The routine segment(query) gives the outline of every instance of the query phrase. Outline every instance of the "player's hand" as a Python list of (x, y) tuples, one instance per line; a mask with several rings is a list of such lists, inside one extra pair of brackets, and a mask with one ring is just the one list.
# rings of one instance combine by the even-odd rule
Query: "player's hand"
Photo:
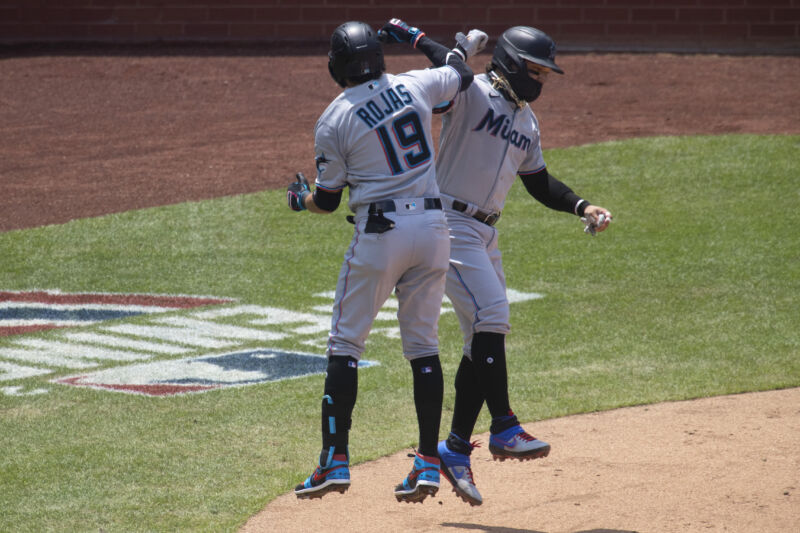
[(580, 219), (585, 225), (584, 232), (594, 236), (597, 232), (601, 232), (607, 229), (612, 219), (611, 213), (606, 209), (602, 207), (593, 205), (590, 205), (584, 209), (584, 216)]
[(415, 48), (419, 39), (426, 34), (418, 28), (410, 26), (399, 18), (393, 18), (378, 31), (378, 37), (381, 42), (388, 43), (411, 43)]
[(296, 181), (290, 183), (287, 189), (287, 202), (289, 207), (294, 211), (302, 211), (306, 209), (303, 203), (303, 200), (306, 195), (311, 194), (308, 180), (305, 177), (301, 171), (296, 174)]
[(467, 60), (476, 55), (485, 48), (488, 40), (488, 35), (484, 32), (478, 29), (472, 29), (466, 36), (462, 32), (458, 32), (455, 37), (457, 45), (465, 55)]

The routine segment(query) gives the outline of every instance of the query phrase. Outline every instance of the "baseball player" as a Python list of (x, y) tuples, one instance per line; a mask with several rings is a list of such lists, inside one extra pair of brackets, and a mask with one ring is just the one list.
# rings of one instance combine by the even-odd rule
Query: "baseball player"
[[(321, 115), (315, 127), (316, 185), (313, 194), (302, 174), (286, 190), (289, 208), (328, 214), (338, 208), (344, 187), (349, 187), (349, 209), (355, 214), (347, 219), (355, 224), (353, 238), (345, 253), (336, 288), (327, 352), (328, 360), (322, 403), (322, 449), (316, 470), (294, 490), (298, 498), (318, 498), (331, 491), (345, 492), (350, 484), (348, 438), (357, 391), (357, 369), (369, 331), (380, 308), (394, 289), (399, 303), (398, 314), (404, 357), (411, 362), (414, 398), (419, 427), (419, 445), (411, 472), (393, 491), (398, 501), (419, 502), (439, 491), (439, 465), (437, 454), (443, 394), (443, 380), (438, 351), (438, 325), (449, 255), (449, 234), (436, 181), (431, 129), (432, 107), (441, 101), (452, 99), (472, 83), (473, 73), (458, 55), (430, 51), (440, 67), (394, 75), (386, 73), (382, 45), (372, 28), (361, 22), (346, 22), (333, 31), (328, 65), (331, 76), (344, 90)], [(419, 29), (400, 24), (392, 26), (392, 38), (426, 51), (432, 43)]]
[[(437, 446), (442, 472), (452, 484), (457, 495), (472, 505), (481, 505), (482, 498), (475, 485), (470, 463), (471, 436), (484, 400), (492, 417), (489, 449), (495, 459), (527, 460), (548, 456), (550, 445), (528, 434), (520, 425), (509, 404), (504, 338), (509, 331), (509, 307), (496, 227), (508, 192), (518, 174), (529, 193), (546, 207), (580, 216), (592, 234), (606, 230), (611, 219), (610, 212), (583, 199), (549, 173), (543, 159), (538, 121), (529, 104), (539, 96), (548, 74), (564, 72), (555, 62), (555, 45), (550, 37), (535, 28), (519, 26), (506, 30), (498, 41), (485, 74), (477, 75), (470, 88), (437, 108), (444, 114), (436, 172), (451, 235), (451, 255), (445, 290), (458, 316), (464, 339), (463, 356), (455, 378), (456, 397), (450, 435)], [(455, 36), (467, 58), (478, 52), (486, 44), (487, 34), (474, 29), (466, 36), (460, 33)]]

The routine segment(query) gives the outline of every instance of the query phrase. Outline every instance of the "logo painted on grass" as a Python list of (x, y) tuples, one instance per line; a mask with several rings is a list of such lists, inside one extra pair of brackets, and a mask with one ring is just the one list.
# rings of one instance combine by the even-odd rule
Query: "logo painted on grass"
[(155, 313), (229, 303), (234, 301), (230, 299), (190, 296), (96, 293), (62, 293), (58, 291), (0, 291), (0, 337), (59, 328), (93, 324), (102, 321)]
[[(153, 362), (106, 369), (91, 373), (60, 378), (53, 381), (62, 384), (152, 396), (165, 396), (201, 392), (235, 386), (243, 386), (306, 376), (325, 372), (327, 365), (327, 357), (319, 355), (266, 349), (246, 350), (217, 355)], [(378, 363), (361, 360), (359, 367), (373, 366)]]
[[(292, 354), (290, 358), (319, 357), (325, 352), (332, 314), (333, 291), (311, 295), (318, 301), (309, 313), (268, 306), (240, 304), (229, 298), (159, 295), (102, 294), (67, 294), (56, 291), (0, 292), (0, 329), (5, 328), (0, 350), (0, 393), (9, 396), (39, 395), (48, 391), (31, 381), (52, 374), (51, 383), (65, 384), (142, 393), (146, 390), (173, 389), (178, 393), (187, 391), (176, 386), (196, 387), (195, 392), (227, 386), (262, 382), (309, 375), (299, 362), (295, 374), (285, 374), (266, 367), (246, 379), (230, 379), (235, 373), (218, 372), (226, 365), (243, 358), (252, 362), (263, 358), (264, 353)], [(400, 338), (396, 315), (398, 301), (391, 297), (378, 314), (370, 337)], [(226, 358), (211, 378), (184, 370), (210, 369), (207, 358)], [(507, 290), (510, 304), (540, 298), (539, 294)], [(279, 340), (282, 346), (304, 346), (313, 353), (288, 352), (274, 346)], [(60, 327), (43, 338), (24, 333)], [(441, 314), (454, 312), (449, 300), (444, 300)], [(171, 378), (163, 373), (171, 367), (176, 373)], [(138, 371), (150, 375), (147, 379), (135, 377)], [(73, 373), (69, 378), (60, 377), (67, 372)], [(136, 322), (124, 319), (138, 316)]]

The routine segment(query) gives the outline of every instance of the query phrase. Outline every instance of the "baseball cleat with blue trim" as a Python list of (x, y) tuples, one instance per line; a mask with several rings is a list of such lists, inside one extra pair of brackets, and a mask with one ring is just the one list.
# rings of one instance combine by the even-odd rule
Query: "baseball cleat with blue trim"
[(395, 487), (394, 492), (396, 498), (398, 502), (414, 503), (422, 503), (428, 495), (433, 496), (438, 492), (440, 475), (440, 461), (438, 457), (427, 456), (423, 456), (417, 453), (415, 457), (413, 468), (403, 482)]
[(521, 426), (517, 425), (499, 433), (490, 435), (489, 450), (492, 454), (494, 460), (504, 461), (507, 459), (516, 459), (522, 461), (545, 457), (550, 453), (550, 445), (543, 441), (537, 439), (524, 431)]
[[(447, 445), (447, 441), (441, 441), (438, 445), (438, 454), (441, 461), (441, 466), (440, 471), (451, 484), (456, 495), (472, 506), (482, 505), (482, 497), (475, 484), (469, 454), (460, 453), (450, 450)], [(474, 445), (467, 443), (469, 447), (470, 452)]]
[(337, 454), (329, 457), (324, 466), (320, 465), (315, 470), (302, 484), (297, 485), (294, 491), (296, 496), (300, 499), (307, 499), (322, 498), (326, 493), (335, 492), (343, 493), (347, 491), (350, 485), (349, 461), (347, 454)]

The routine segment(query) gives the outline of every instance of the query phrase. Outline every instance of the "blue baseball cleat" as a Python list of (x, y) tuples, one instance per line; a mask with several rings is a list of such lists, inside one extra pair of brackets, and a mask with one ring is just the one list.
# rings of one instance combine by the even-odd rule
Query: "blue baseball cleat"
[(433, 496), (438, 492), (440, 475), (440, 462), (438, 457), (427, 456), (423, 456), (417, 453), (415, 457), (413, 468), (403, 482), (395, 487), (394, 494), (399, 502), (415, 503), (424, 501), (427, 496)]
[[(470, 455), (450, 450), (447, 445), (447, 441), (440, 441), (437, 449), (439, 457), (441, 461), (441, 472), (453, 487), (453, 491), (464, 501), (473, 506), (482, 505), (482, 497), (475, 484), (473, 474), (471, 468)], [(470, 452), (474, 446), (462, 440), (468, 448)]]
[(521, 426), (517, 425), (499, 433), (490, 435), (489, 449), (493, 456), (493, 459), (503, 461), (507, 459), (517, 459), (522, 461), (545, 457), (550, 453), (550, 446), (548, 443), (541, 441), (530, 435), (521, 427)]
[(306, 479), (304, 483), (297, 485), (294, 491), (296, 495), (299, 499), (307, 499), (320, 498), (330, 492), (336, 492), (343, 493), (347, 491), (350, 485), (349, 458), (347, 454), (337, 454), (329, 456), (324, 466), (320, 464), (310, 476)]

